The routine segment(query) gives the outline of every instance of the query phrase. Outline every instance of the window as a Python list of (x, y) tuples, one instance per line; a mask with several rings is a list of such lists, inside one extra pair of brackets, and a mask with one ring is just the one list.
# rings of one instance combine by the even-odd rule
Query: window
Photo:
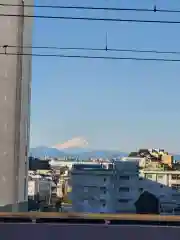
[(88, 191), (88, 187), (84, 187), (84, 192), (87, 193)]
[(130, 178), (131, 177), (124, 175), (126, 176), (119, 176), (119, 180), (129, 180)]
[(173, 190), (180, 190), (180, 185), (178, 184), (172, 184), (171, 186)]
[(106, 182), (106, 178), (104, 178), (104, 182)]
[(176, 184), (172, 184), (171, 187), (174, 191), (175, 190), (177, 189)]
[(176, 194), (172, 194), (172, 197), (180, 197), (180, 193), (174, 193)]
[(127, 203), (131, 200), (129, 199), (119, 199), (118, 202), (121, 203)]
[(172, 180), (180, 180), (180, 175), (178, 174), (173, 174), (172, 176)]
[(120, 187), (119, 190), (119, 192), (129, 192), (130, 189), (127, 187)]
[(100, 191), (104, 191), (103, 192), (105, 195), (107, 191), (106, 188), (107, 187), (100, 187)]
[(146, 174), (146, 178), (151, 179), (152, 177), (152, 175), (150, 174)]
[(89, 203), (88, 199), (84, 199), (83, 202), (84, 204), (88, 205)]
[(158, 180), (159, 179), (163, 179), (164, 175), (157, 175)]
[(106, 205), (106, 201), (102, 199), (100, 201), (103, 207), (107, 206)]

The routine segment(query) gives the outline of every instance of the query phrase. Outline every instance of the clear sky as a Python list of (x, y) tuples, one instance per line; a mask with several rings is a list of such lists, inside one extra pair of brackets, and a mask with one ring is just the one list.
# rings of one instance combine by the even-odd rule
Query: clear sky
[[(116, 149), (127, 151), (142, 147), (164, 147), (169, 151), (180, 152), (180, 63), (147, 62), (127, 60), (123, 61), (84, 59), (42, 58), (33, 57), (33, 64), (31, 128), (31, 146), (44, 145), (50, 146), (78, 136), (84, 137), (89, 143), (89, 147), (95, 149)], [(108, 48), (155, 49), (161, 51), (180, 51), (180, 25), (125, 23), (102, 22), (70, 20), (34, 19), (33, 46), (85, 47), (101, 48), (105, 46), (106, 31), (108, 34)], [(158, 8), (180, 9), (180, 0), (160, 0), (155, 1), (149, 0), (86, 0), (36, 0), (35, 4), (75, 5), (107, 7), (150, 8), (156, 3)], [(145, 19), (180, 20), (179, 14), (128, 12), (86, 11), (50, 9), (35, 9), (35, 13), (41, 15), (78, 16), (111, 17)], [(95, 53), (94, 55), (112, 56), (163, 57), (169, 57), (166, 55), (162, 55), (122, 53)], [(81, 54), (81, 52), (70, 51), (34, 50), (34, 53), (52, 53)], [(169, 55), (170, 58), (180, 58), (180, 56)], [(88, 55), (92, 52), (82, 52), (82, 54)]]

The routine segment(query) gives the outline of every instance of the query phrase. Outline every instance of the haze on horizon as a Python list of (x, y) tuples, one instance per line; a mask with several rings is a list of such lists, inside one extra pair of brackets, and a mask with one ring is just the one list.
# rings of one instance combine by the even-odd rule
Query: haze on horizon
[[(125, 151), (122, 149), (93, 149), (89, 147), (89, 144), (87, 140), (83, 137), (75, 137), (73, 138), (68, 140), (61, 143), (56, 144), (52, 146), (46, 146), (48, 147), (57, 149), (61, 151), (66, 150), (77, 149), (94, 150), (102, 150), (112, 151), (127, 152), (136, 151), (140, 149), (157, 148), (155, 147), (150, 146), (148, 147), (140, 147), (135, 149), (131, 149), (131, 151)], [(169, 149), (164, 149), (168, 152), (174, 154), (180, 154), (177, 152), (172, 152), (167, 150)], [(163, 150), (163, 147), (162, 148)]]

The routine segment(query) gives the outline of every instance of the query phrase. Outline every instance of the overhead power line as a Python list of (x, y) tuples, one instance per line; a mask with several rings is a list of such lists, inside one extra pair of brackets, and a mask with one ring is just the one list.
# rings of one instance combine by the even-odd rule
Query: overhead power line
[[(98, 51), (115, 52), (122, 52), (139, 53), (144, 53), (161, 54), (169, 54), (180, 55), (180, 51), (166, 51), (150, 50), (133, 49), (129, 49), (111, 48), (99, 48), (81, 47), (66, 47), (48, 46), (24, 46), (21, 48), (26, 49), (31, 49), (29, 48), (36, 49), (40, 49), (57, 50), (71, 50), (94, 51)], [(6, 48), (16, 48), (21, 46), (11, 45), (7, 45)], [(2, 48), (4, 48), (4, 46), (0, 46)]]
[(147, 58), (129, 57), (121, 57), (109, 56), (107, 57), (103, 56), (99, 56), (81, 55), (73, 55), (55, 54), (47, 54), (25, 53), (2, 53), (1, 51), (0, 55), (8, 56), (8, 55), (12, 56), (16, 56), (20, 55), (25, 56), (44, 57), (49, 57), (66, 58), (71, 58), (88, 59), (96, 59), (113, 60), (126, 60), (143, 61), (148, 61), (165, 62), (180, 62), (180, 59), (161, 58)]
[[(160, 9), (159, 9), (155, 6), (152, 8), (113, 8), (105, 7), (107, 8), (102, 7), (98, 7), (84, 6), (73, 6), (55, 5), (39, 5), (35, 4), (35, 5), (24, 4), (24, 7), (37, 8), (44, 8), (61, 9), (68, 9), (85, 10), (99, 10), (116, 11), (128, 11), (145, 12), (154, 12), (171, 13), (180, 13), (180, 10)], [(19, 4), (13, 4), (1, 3), (0, 6), (6, 6), (19, 7), (23, 5)]]
[(118, 22), (141, 23), (152, 23), (169, 24), (180, 24), (180, 21), (176, 21), (162, 20), (149, 20), (133, 19), (129, 19), (111, 18), (104, 18), (86, 17), (74, 17), (62, 16), (44, 15), (32, 15), (10, 14), (0, 14), (0, 17), (19, 17), (32, 18), (47, 19), (51, 19), (68, 20), (76, 20), (93, 21), (103, 21), (114, 22)]

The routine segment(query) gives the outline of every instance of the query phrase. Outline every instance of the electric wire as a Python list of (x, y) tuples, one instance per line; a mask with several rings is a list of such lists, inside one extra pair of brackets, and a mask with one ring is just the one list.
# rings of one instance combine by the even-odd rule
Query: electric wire
[[(176, 24), (180, 24), (180, 21), (157, 20), (151, 20), (131, 19), (109, 18), (105, 18), (83, 17), (73, 17), (61, 16), (41, 15), (37, 15), (5, 14), (0, 14), (0, 16), (16, 17), (39, 18), (55, 19), (74, 20), (78, 20), (99, 21), (103, 21), (126, 22), (149, 23), (157, 23)], [(180, 52), (176, 51), (167, 51), (147, 50), (126, 49), (106, 48), (107, 49), (101, 48), (94, 48), (72, 47), (50, 47), (42, 46), (38, 47), (34, 46), (33, 47), (23, 46), (23, 48), (41, 49), (68, 50), (81, 50), (98, 51), (121, 52), (144, 53), (167, 54), (180, 54)], [(158, 61), (179, 62), (180, 59), (155, 58), (149, 58), (127, 57), (109, 57), (82, 55), (74, 55), (52, 54), (44, 54), (34, 53), (30, 54), (25, 52), (23, 55), (29, 55), (43, 57), (52, 57), (75, 58), (91, 58), (102, 59), (121, 60), (125, 60)], [(44, 5), (23, 5), (28, 7), (61, 8), (73, 9), (94, 10), (114, 10), (119, 11), (117, 10), (148, 11), (152, 11), (157, 12), (155, 11), (170, 12), (180, 12), (179, 10), (174, 10), (156, 9), (156, 7), (153, 9), (137, 9), (107, 8), (86, 7), (66, 6)], [(0, 6), (23, 6), (18, 4), (0, 4)], [(9, 53), (1, 53), (0, 54), (13, 55), (17, 55), (20, 53)], [(5, 47), (18, 47), (16, 46), (7, 46)], [(5, 46), (0, 46), (3, 47)]]
[[(55, 5), (38, 5), (36, 4), (32, 5), (28, 4), (24, 4), (24, 7), (35, 8), (44, 8), (61, 9), (67, 9), (84, 10), (100, 10), (117, 11), (127, 11), (144, 12), (153, 12), (170, 13), (180, 13), (180, 10), (162, 9), (158, 9), (155, 5), (152, 9), (150, 8), (121, 8), (101, 7), (83, 6), (73, 6)], [(19, 7), (23, 5), (19, 4), (16, 4), (0, 3), (0, 6), (9, 7)]]
[(47, 19), (51, 19), (68, 20), (75, 20), (92, 21), (97, 21), (120, 22), (137, 23), (151, 23), (168, 24), (180, 24), (180, 21), (176, 21), (162, 20), (149, 20), (133, 19), (129, 19), (111, 18), (105, 18), (87, 17), (78, 17), (62, 16), (44, 15), (30, 15), (24, 14), (26, 15), (16, 14), (0, 14), (0, 17), (21, 17), (30, 18)]
[(12, 56), (16, 56), (20, 55), (25, 56), (44, 57), (49, 57), (66, 58), (73, 58), (90, 59), (96, 59), (113, 60), (126, 60), (143, 61), (148, 61), (165, 62), (180, 62), (180, 59), (168, 58), (147, 58), (129, 57), (125, 57), (107, 56), (99, 56), (81, 55), (74, 55), (56, 54), (48, 54), (30, 53), (8, 53), (10, 52), (2, 53), (1, 51), (0, 55), (8, 56), (8, 55)]
[[(30, 48), (34, 49), (38, 49), (57, 50), (70, 50), (87, 51), (96, 51), (113, 52), (122, 52), (139, 53), (144, 53), (161, 54), (169, 54), (180, 55), (180, 51), (161, 51), (148, 49), (144, 50), (138, 49), (133, 49), (109, 48), (100, 48), (82, 47), (67, 47), (49, 46), (23, 46), (22, 48), (26, 49), (30, 49)], [(6, 45), (7, 48), (16, 48), (21, 46), (11, 45)], [(0, 48), (4, 48), (6, 46), (0, 46)]]

